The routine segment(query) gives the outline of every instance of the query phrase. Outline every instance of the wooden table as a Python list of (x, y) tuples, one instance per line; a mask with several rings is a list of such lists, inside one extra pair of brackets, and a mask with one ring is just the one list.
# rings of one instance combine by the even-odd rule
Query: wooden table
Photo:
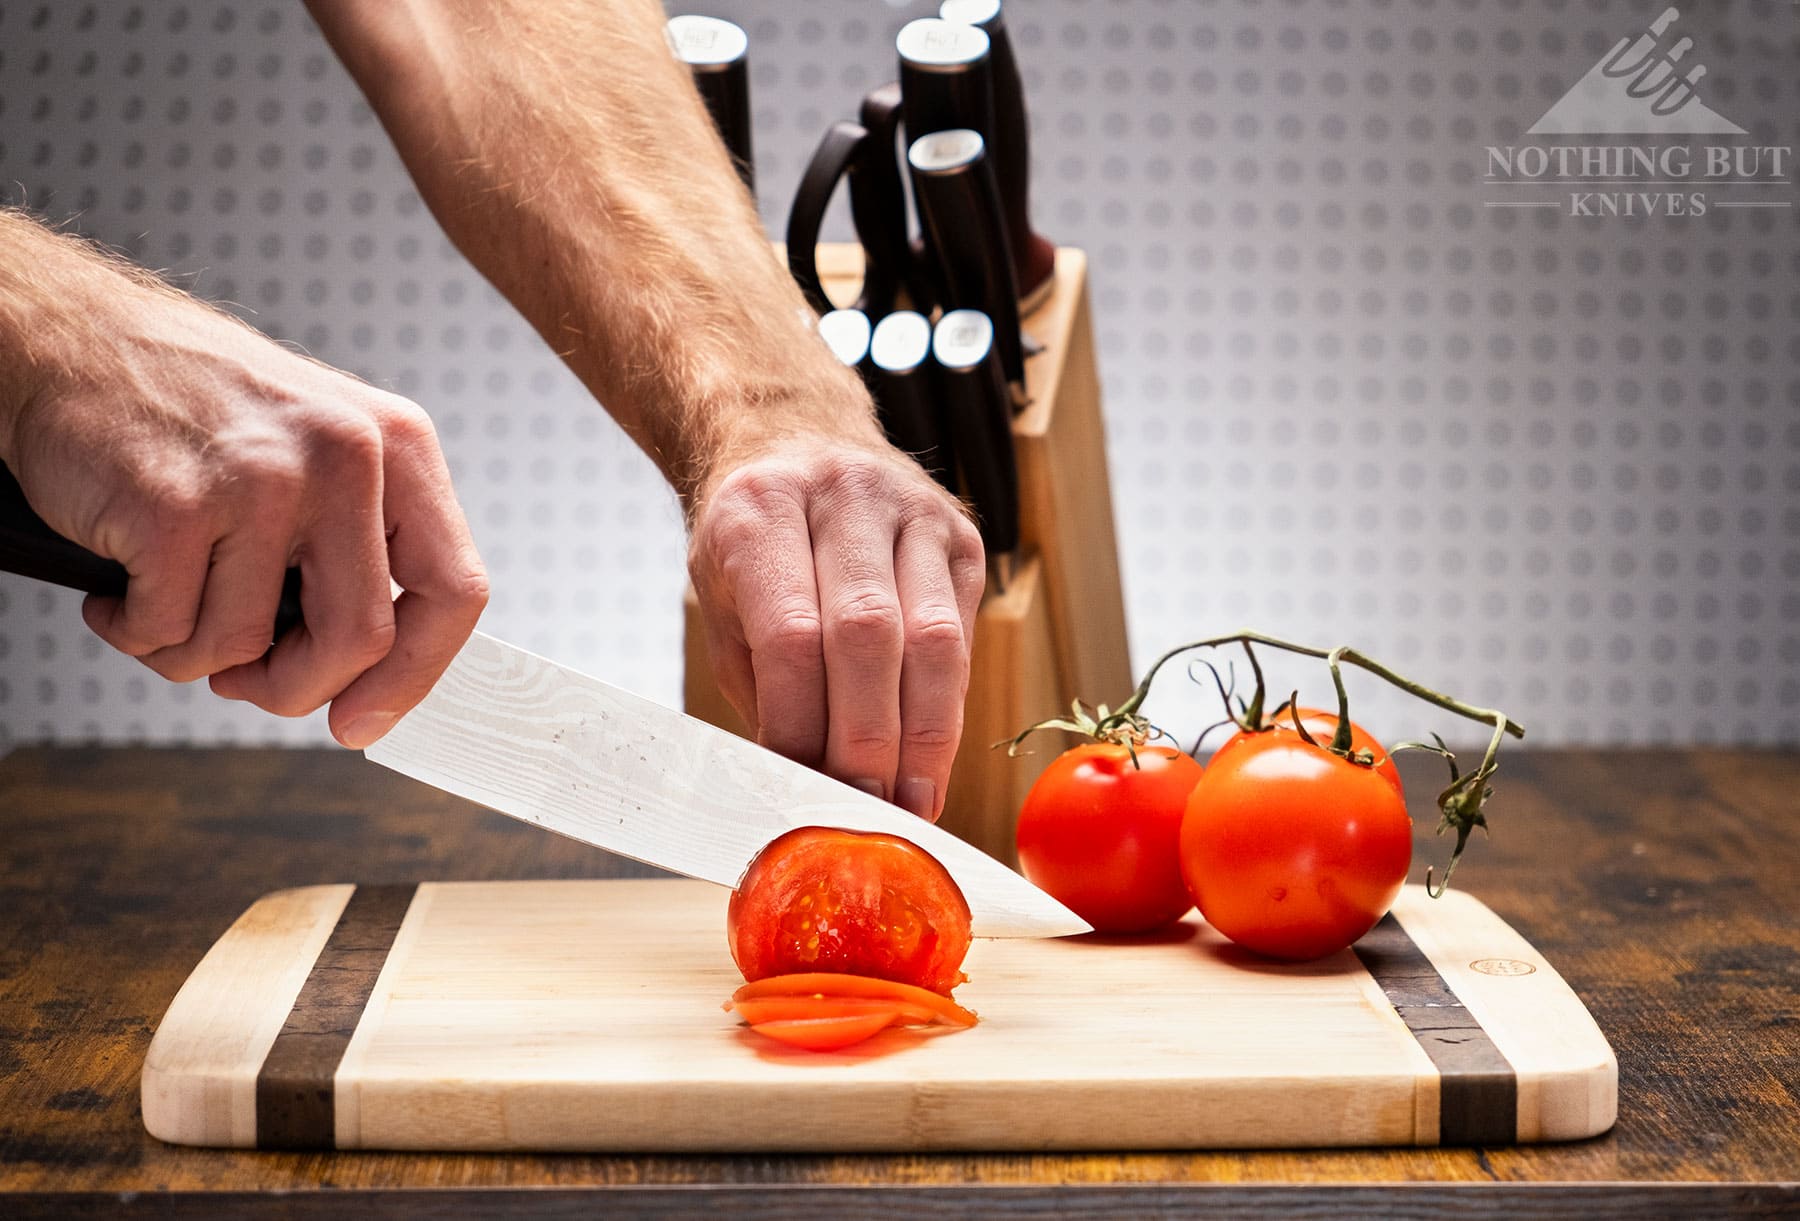
[[(1573, 1145), (1505, 1148), (1065, 1155), (735, 1157), (284, 1154), (185, 1149), (158, 1144), (141, 1129), (136, 1078), (154, 1026), (190, 968), (246, 904), (270, 889), (317, 882), (599, 876), (642, 870), (449, 798), (339, 751), (20, 750), (0, 761), (0, 1192), (0, 1217), (124, 1214), (128, 1216), (589, 1217), (604, 1209), (663, 1216), (854, 1217), (891, 1213), (980, 1216), (1277, 1212), (1281, 1214), (1637, 1216), (1792, 1215), (1800, 1206), (1800, 754), (1720, 751), (1536, 752), (1509, 749), (1503, 757), (1490, 841), (1475, 843), (1456, 880), (1524, 932), (1563, 972), (1614, 1044), (1620, 1063), (1619, 1125), (1606, 1137)], [(1408, 766), (1423, 862), (1443, 860), (1426, 801), (1436, 776), (1422, 759)]]

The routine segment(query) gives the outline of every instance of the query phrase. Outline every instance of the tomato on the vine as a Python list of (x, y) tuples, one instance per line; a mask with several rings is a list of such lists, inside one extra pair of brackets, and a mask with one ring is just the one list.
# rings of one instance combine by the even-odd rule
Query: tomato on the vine
[[(1404, 791), (1397, 765), (1381, 743), (1360, 725), (1351, 721), (1351, 752), (1367, 750), (1373, 758), (1375, 769), (1400, 790)], [(1296, 737), (1292, 714), (1285, 709), (1260, 730), (1240, 729), (1224, 742), (1213, 755), (1215, 759), (1245, 743), (1260, 740), (1265, 734), (1284, 733)], [(1300, 721), (1307, 733), (1320, 743), (1330, 742), (1339, 724), (1339, 715), (1321, 709), (1301, 707), (1298, 711)]]
[(901, 837), (808, 826), (788, 832), (769, 843), (752, 862), (728, 904), (728, 936), (733, 957), (746, 980), (804, 972), (828, 972), (872, 976), (947, 994), (964, 979), (960, 969), (971, 943), (971, 912), (958, 886), (941, 864), (927, 852)]
[(1362, 765), (1310, 743), (1291, 731), (1259, 733), (1215, 755), (1189, 799), (1180, 837), (1181, 873), (1203, 917), (1224, 936), (1258, 953), (1303, 961), (1334, 953), (1360, 938), (1387, 912), (1405, 880), (1411, 859), (1412, 825), (1399, 789), (1378, 768)]
[(1140, 932), (1168, 925), (1193, 906), (1181, 875), (1179, 852), (1180, 829), (1189, 794), (1201, 777), (1201, 766), (1184, 753), (1167, 746), (1137, 747), (1135, 763), (1126, 745), (1090, 741), (1067, 750), (1047, 767), (1029, 792), (1017, 821), (1016, 842), (1021, 867), (1026, 877), (1102, 932)]

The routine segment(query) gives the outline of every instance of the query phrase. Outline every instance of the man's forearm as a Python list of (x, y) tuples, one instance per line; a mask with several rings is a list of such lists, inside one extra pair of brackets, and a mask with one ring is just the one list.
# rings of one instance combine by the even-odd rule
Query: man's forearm
[(663, 10), (656, 0), (427, 0), (373, 5), (354, 0), (310, 0), (313, 13), (380, 115), (433, 212), (462, 251), (511, 300), (687, 497), (724, 466), (785, 430), (810, 428), (877, 445), (881, 439), (862, 389), (810, 333), (810, 313), (773, 254), (687, 74), (662, 43)]

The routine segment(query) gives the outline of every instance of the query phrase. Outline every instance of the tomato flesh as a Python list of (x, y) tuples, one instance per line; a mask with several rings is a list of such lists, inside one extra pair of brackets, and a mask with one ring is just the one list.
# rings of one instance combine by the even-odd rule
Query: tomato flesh
[(802, 1049), (819, 1052), (839, 1050), (861, 1043), (891, 1025), (899, 1016), (898, 1011), (892, 1009), (862, 1014), (775, 1020), (752, 1024), (751, 1029), (762, 1035)]
[(1067, 750), (1046, 768), (1027, 795), (1019, 816), (1016, 839), (1021, 869), (1029, 880), (1102, 932), (1142, 932), (1179, 920), (1193, 905), (1180, 873), (1179, 834), (1188, 797), (1203, 771), (1190, 756), (1167, 746), (1140, 747), (1133, 754), (1123, 745), (1090, 741)]
[(1183, 876), (1202, 915), (1222, 934), (1249, 949), (1277, 958), (1308, 960), (1335, 953), (1363, 935), (1387, 912), (1404, 882), (1411, 861), (1412, 827), (1400, 792), (1379, 769), (1360, 766), (1290, 733), (1267, 732), (1216, 754), (1189, 801), (1180, 837)]
[(970, 910), (958, 887), (943, 866), (917, 845), (895, 836), (808, 826), (787, 833), (770, 843), (752, 862), (728, 905), (728, 935), (734, 960), (747, 981), (796, 972), (822, 972), (873, 976), (947, 995), (964, 977), (959, 969), (971, 943)]
[(802, 973), (768, 977), (744, 984), (733, 993), (731, 1003), (734, 1007), (744, 1002), (773, 997), (817, 998), (840, 1003), (847, 999), (868, 999), (893, 1002), (902, 1006), (918, 1006), (930, 1012), (935, 1020), (958, 1026), (973, 1026), (977, 1020), (976, 1014), (943, 995), (908, 984), (868, 976), (825, 973)]

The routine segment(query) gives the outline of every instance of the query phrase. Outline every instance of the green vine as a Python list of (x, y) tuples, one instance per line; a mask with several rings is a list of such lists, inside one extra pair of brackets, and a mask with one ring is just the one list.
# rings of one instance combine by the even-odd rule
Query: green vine
[[(1081, 734), (1093, 740), (1125, 745), (1136, 763), (1136, 749), (1161, 733), (1139, 711), (1164, 664), (1186, 653), (1238, 643), (1244, 648), (1256, 678), (1256, 690), (1239, 715), (1231, 714), (1231, 696), (1213, 668), (1230, 721), (1249, 733), (1270, 729), (1285, 711), (1301, 738), (1359, 766), (1372, 767), (1378, 762), (1367, 749), (1353, 750), (1349, 704), (1341, 667), (1350, 664), (1421, 700), (1453, 713), (1494, 727), (1480, 764), (1465, 776), (1454, 755), (1434, 733), (1434, 744), (1410, 741), (1391, 748), (1390, 755), (1410, 748), (1438, 754), (1448, 762), (1451, 782), (1436, 797), (1441, 819), (1437, 833), (1454, 830), (1457, 838), (1441, 882), (1434, 885), (1432, 868), (1427, 868), (1426, 885), (1432, 897), (1441, 897), (1475, 827), (1488, 828), (1483, 805), (1493, 793), (1489, 781), (1497, 769), (1499, 747), (1508, 735), (1523, 739), (1526, 730), (1499, 710), (1473, 706), (1419, 684), (1353, 648), (1319, 649), (1253, 631), (1243, 631), (1183, 644), (1167, 651), (1153, 663), (1131, 695), (1114, 710), (1103, 704), (1091, 710), (1076, 699), (1069, 718), (1058, 717), (1032, 725), (1006, 743), (1010, 755), (1018, 755), (1020, 746), (1034, 731), (1054, 729)], [(1296, 692), (1265, 720), (1263, 675), (1252, 645), (1259, 645), (1326, 661), (1338, 701), (1337, 725), (1330, 741), (1321, 746), (1302, 726)]]

